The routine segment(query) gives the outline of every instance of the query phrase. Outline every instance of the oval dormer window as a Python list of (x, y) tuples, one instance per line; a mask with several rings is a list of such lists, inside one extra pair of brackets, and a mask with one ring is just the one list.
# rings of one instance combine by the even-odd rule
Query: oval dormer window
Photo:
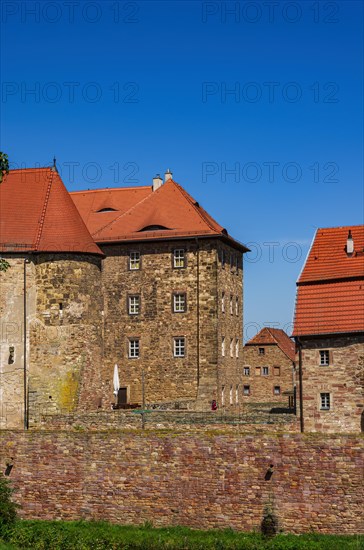
[(166, 226), (158, 225), (148, 225), (138, 231), (153, 231), (164, 230), (168, 230), (171, 228), (164, 227)]
[(116, 212), (117, 210), (113, 208), (103, 208), (99, 210), (98, 209), (97, 213), (110, 212)]

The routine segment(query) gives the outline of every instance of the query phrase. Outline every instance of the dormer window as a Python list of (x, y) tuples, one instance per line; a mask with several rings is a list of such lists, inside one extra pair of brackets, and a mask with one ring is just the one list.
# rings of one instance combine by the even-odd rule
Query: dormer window
[(113, 208), (103, 208), (99, 210), (98, 209), (97, 213), (112, 212), (116, 212), (117, 210)]
[(149, 225), (139, 230), (139, 232), (150, 231), (167, 230), (169, 230), (170, 229), (162, 225)]

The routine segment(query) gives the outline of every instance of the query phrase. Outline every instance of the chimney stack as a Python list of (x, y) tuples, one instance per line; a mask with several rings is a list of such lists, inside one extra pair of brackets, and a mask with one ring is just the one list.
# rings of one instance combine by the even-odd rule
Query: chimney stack
[(159, 174), (157, 174), (153, 179), (153, 192), (160, 188), (161, 187), (163, 183), (163, 179), (161, 178)]
[(173, 175), (170, 171), (169, 168), (168, 168), (165, 174), (165, 182), (166, 182), (171, 179), (172, 179)]
[(354, 242), (352, 236), (351, 230), (349, 230), (347, 240), (346, 248), (346, 252), (348, 256), (352, 256), (354, 251)]

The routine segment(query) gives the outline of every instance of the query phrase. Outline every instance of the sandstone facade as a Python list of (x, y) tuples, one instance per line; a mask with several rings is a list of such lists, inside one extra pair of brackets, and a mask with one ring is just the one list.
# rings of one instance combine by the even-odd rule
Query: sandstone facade
[[(101, 354), (102, 324), (101, 260), (97, 255), (59, 254), (4, 255), (11, 266), (0, 274), (1, 370), (0, 417), (2, 427), (18, 426), (24, 424), (24, 402), (30, 424), (44, 411), (61, 412), (71, 411), (78, 407), (95, 407), (109, 392), (108, 381), (104, 374)], [(24, 396), (24, 372), (26, 377), (26, 391)], [(24, 283), (26, 290), (24, 303)], [(24, 314), (26, 319), (24, 332)]]
[(302, 382), (304, 430), (316, 432), (348, 432), (357, 433), (364, 430), (363, 418), (364, 404), (364, 334), (356, 335), (335, 335), (324, 337), (302, 337), (298, 340), (302, 346)]
[[(242, 253), (211, 239), (186, 240), (109, 245), (101, 246), (106, 257), (103, 261), (102, 279), (104, 299), (104, 363), (111, 379), (115, 362), (119, 367), (120, 385), (126, 389), (128, 403), (142, 403), (142, 372), (144, 371), (144, 397), (147, 404), (175, 401), (194, 400), (198, 408), (210, 408), (212, 399), (219, 400), (219, 386), (234, 387), (234, 404), (239, 372), (239, 348), (242, 336)], [(218, 305), (221, 288), (226, 288), (226, 294), (233, 292), (234, 314), (221, 315)], [(233, 357), (220, 357), (222, 333), (226, 339), (234, 338)], [(223, 250), (234, 258), (234, 271), (226, 267), (219, 259), (218, 251)], [(174, 267), (174, 254), (176, 250), (183, 251), (184, 267)], [(138, 252), (140, 264), (138, 269), (130, 269), (130, 254)], [(136, 357), (130, 357), (130, 342), (138, 340), (138, 352)], [(184, 350), (176, 357), (175, 339), (183, 339)], [(131, 299), (137, 297), (137, 314), (131, 307)], [(176, 311), (176, 296), (183, 297), (183, 305), (179, 304)], [(237, 316), (234, 309), (236, 299), (239, 304)]]
[(295, 377), (294, 362), (275, 344), (262, 344), (260, 345), (248, 345), (244, 346), (244, 363), (242, 375), (243, 393), (244, 401), (263, 402), (279, 402), (288, 405), (288, 397), (285, 392), (293, 393), (295, 381)]

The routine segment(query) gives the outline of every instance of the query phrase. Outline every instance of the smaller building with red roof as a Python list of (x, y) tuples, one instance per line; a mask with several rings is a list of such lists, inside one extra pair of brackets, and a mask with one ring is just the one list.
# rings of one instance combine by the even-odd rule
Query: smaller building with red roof
[(299, 351), (301, 429), (307, 431), (338, 431), (357, 432), (363, 429), (364, 396), (363, 391), (364, 369), (364, 225), (317, 229), (305, 264), (297, 282), (297, 292), (293, 334)]
[(265, 327), (246, 343), (243, 350), (243, 367), (242, 380), (244, 401), (259, 402), (277, 402), (294, 407), (294, 378), (295, 356), (295, 344), (283, 330), (269, 327)]

